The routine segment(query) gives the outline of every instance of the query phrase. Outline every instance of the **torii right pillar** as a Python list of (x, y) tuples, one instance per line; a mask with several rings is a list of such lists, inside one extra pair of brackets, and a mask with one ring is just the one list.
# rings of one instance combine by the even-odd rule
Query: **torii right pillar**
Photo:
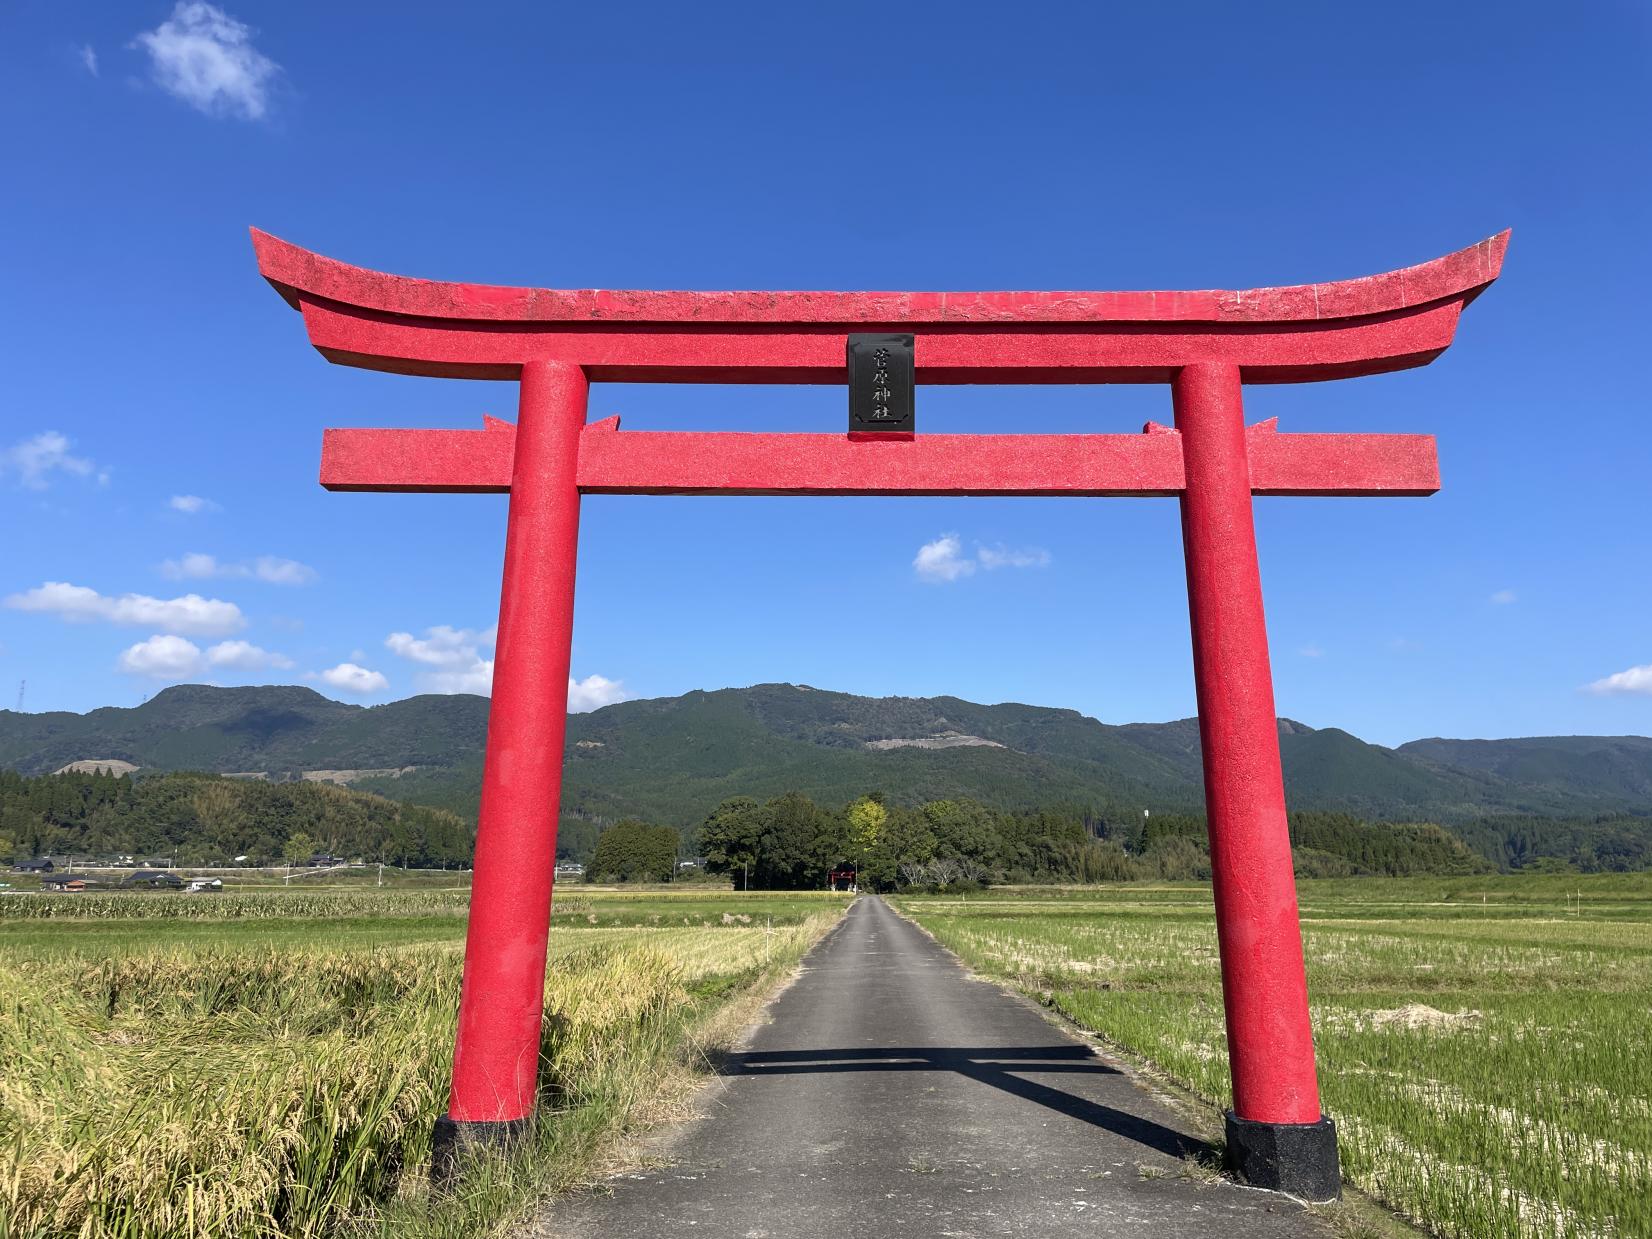
[(1239, 366), (1204, 362), (1182, 368), (1173, 381), (1174, 423), (1181, 436), (1187, 483), (1180, 500), (1216, 915), (1234, 1105), (1225, 1117), (1228, 1161), (1244, 1181), (1318, 1202), (1341, 1195), (1336, 1126), (1321, 1113), (1253, 517), (1251, 480)]

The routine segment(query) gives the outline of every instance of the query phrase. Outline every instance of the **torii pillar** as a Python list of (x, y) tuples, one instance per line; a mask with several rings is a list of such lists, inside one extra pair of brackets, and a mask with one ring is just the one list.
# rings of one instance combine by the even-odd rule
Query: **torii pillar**
[[(1335, 1126), (1320, 1108), (1252, 514), (1252, 495), (1430, 495), (1439, 488), (1434, 439), (1422, 434), (1280, 434), (1272, 422), (1244, 425), (1243, 385), (1340, 379), (1425, 365), (1451, 344), (1461, 310), (1499, 275), (1508, 233), (1423, 265), (1357, 280), (1236, 292), (1068, 293), (814, 293), (561, 291), (428, 282), (353, 268), (254, 231), (261, 273), (304, 318), (312, 342), (330, 361), (397, 373), (521, 382), (517, 425), (486, 418), (482, 430), (327, 430), (321, 482), (332, 490), (509, 492), (510, 502), (494, 681), (450, 1109), (437, 1129), (438, 1161), (520, 1130), (534, 1112), (564, 734), (581, 494), (1172, 496), (1180, 499), (1233, 1100), (1226, 1122), (1229, 1165), (1246, 1183), (1318, 1201), (1340, 1194)], [(877, 341), (913, 339), (917, 383), (1169, 383), (1175, 428), (1149, 423), (1142, 435), (921, 435), (783, 434), (620, 432), (617, 418), (586, 424), (588, 382), (845, 383), (845, 337), (886, 331)], [(883, 359), (869, 380), (892, 409)]]

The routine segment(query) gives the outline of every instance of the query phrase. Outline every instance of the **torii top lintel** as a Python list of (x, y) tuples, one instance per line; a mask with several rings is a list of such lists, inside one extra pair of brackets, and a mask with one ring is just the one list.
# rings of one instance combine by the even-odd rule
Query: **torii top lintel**
[(1051, 383), (1166, 382), (1184, 366), (1212, 362), (1237, 365), (1247, 383), (1316, 381), (1391, 371), (1427, 364), (1451, 343), (1461, 309), (1499, 276), (1509, 232), (1429, 262), (1357, 280), (1237, 291), (892, 293), (888, 292), (695, 292), (538, 289), (426, 281), (366, 270), (319, 255), (253, 229), (261, 273), (304, 318), (313, 345), (334, 362), (391, 372), (476, 379), (511, 379), (530, 361), (577, 363), (592, 381), (788, 383), (843, 383), (843, 337), (851, 331), (908, 331), (916, 334), (915, 376), (923, 383)]

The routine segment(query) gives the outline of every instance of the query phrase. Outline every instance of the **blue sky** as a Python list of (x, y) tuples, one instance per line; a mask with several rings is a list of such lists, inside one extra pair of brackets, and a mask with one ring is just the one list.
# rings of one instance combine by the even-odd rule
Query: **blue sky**
[[(0, 707), (26, 678), (29, 711), (134, 704), (171, 681), (294, 682), (363, 703), (485, 683), (503, 542), (503, 496), (328, 495), (315, 482), (323, 426), (477, 426), (482, 412), (515, 416), (511, 386), (396, 377), (327, 366), (254, 267), (249, 224), (358, 265), (435, 278), (565, 287), (978, 289), (1246, 287), (1358, 276), (1421, 261), (1513, 227), (1505, 278), (1466, 313), (1455, 346), (1432, 367), (1360, 381), (1249, 389), (1251, 418), (1279, 416), (1282, 430), (1426, 431), (1438, 435), (1444, 487), (1433, 499), (1259, 499), (1258, 526), (1280, 712), (1373, 739), (1652, 731), (1652, 589), (1646, 386), (1649, 16), (1642, 5), (1227, 5), (478, 6), (136, 3), (10, 5), (0, 20), (0, 163), (7, 171), (0, 272)], [(1067, 706), (1116, 723), (1190, 715), (1193, 695), (1176, 505), (1168, 500), (593, 498), (585, 500), (573, 665), (579, 704), (781, 679), (869, 694), (942, 694)], [(919, 389), (921, 430), (1127, 431), (1170, 414), (1163, 387)], [(841, 388), (597, 386), (591, 415), (623, 414), (627, 428), (840, 429)]]

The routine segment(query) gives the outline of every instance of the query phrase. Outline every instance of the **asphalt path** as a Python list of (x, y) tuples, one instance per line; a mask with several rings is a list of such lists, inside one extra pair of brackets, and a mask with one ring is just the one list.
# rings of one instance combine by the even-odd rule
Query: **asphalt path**
[(613, 1177), (598, 1190), (549, 1205), (525, 1233), (562, 1239), (793, 1239), (1030, 1236), (1053, 1239), (1121, 1236), (1240, 1239), (1328, 1235), (1325, 1226), (1289, 1200), (1189, 1174), (1186, 1159), (1206, 1151), (1172, 1112), (1125, 1073), (1017, 997), (969, 975), (953, 956), (875, 897), (863, 897), (806, 960), (800, 976), (767, 1010), (702, 1097), (699, 1117), (656, 1140), (645, 1169)]

